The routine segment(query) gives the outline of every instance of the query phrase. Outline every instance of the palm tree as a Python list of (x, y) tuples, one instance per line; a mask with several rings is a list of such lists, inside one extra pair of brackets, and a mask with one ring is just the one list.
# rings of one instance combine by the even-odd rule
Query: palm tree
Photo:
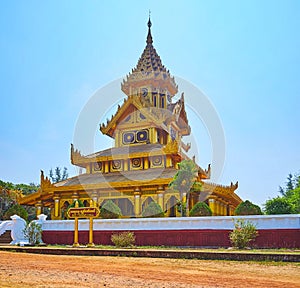
[(189, 207), (188, 208), (189, 198), (189, 193), (193, 185), (197, 184), (197, 186), (201, 185), (200, 183), (196, 181), (198, 174), (198, 168), (196, 164), (191, 160), (184, 160), (177, 165), (179, 165), (179, 169), (175, 175), (173, 179), (169, 184), (169, 188), (179, 191), (182, 199), (184, 198), (184, 195), (186, 195), (186, 202), (181, 203), (181, 214), (183, 217), (183, 210), (182, 206), (186, 203), (186, 215), (188, 215)]

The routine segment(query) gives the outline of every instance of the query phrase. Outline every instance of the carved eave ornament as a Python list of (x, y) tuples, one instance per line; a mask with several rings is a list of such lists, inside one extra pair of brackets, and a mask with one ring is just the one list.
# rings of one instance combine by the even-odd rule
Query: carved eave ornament
[(206, 169), (205, 170), (205, 174), (207, 175), (207, 179), (209, 179), (211, 176), (211, 164), (208, 164), (208, 168)]
[(54, 183), (53, 185), (48, 177), (46, 177), (45, 179), (43, 170), (41, 170), (40, 185), (41, 190), (43, 190), (54, 187)]
[(85, 168), (85, 165), (82, 164), (85, 162), (85, 157), (81, 155), (80, 151), (78, 149), (74, 149), (74, 145), (72, 143), (71, 146), (71, 163), (74, 165), (80, 166), (84, 168)]
[(230, 187), (233, 191), (234, 191), (238, 188), (238, 180), (234, 185), (232, 181)]
[(188, 120), (187, 115), (185, 110), (184, 97), (184, 93), (182, 93), (181, 97), (174, 105), (171, 112), (172, 112), (172, 116), (170, 119), (174, 122), (172, 123), (176, 123), (176, 126), (178, 126), (183, 136), (189, 135), (191, 132), (191, 128), (188, 123)]

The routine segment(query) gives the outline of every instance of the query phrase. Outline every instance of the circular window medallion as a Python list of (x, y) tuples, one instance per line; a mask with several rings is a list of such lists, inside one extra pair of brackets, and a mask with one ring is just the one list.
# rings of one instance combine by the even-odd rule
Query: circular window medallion
[(139, 142), (143, 142), (147, 140), (148, 138), (148, 132), (147, 130), (143, 130), (138, 132), (137, 133), (137, 141)]
[(119, 160), (114, 160), (112, 163), (113, 170), (114, 169), (120, 169), (121, 167), (121, 161)]
[(127, 132), (123, 134), (123, 143), (125, 144), (129, 144), (134, 142), (135, 140), (135, 136), (133, 132)]
[(153, 157), (152, 162), (153, 166), (161, 166), (162, 164), (162, 157), (160, 156), (155, 156), (157, 157)]
[(141, 159), (139, 158), (135, 158), (133, 159), (132, 160), (132, 166), (136, 168), (141, 166)]

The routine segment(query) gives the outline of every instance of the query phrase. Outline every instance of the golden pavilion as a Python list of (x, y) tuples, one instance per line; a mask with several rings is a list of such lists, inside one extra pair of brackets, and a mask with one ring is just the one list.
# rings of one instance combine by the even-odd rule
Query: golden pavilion
[[(43, 207), (51, 208), (51, 219), (64, 219), (66, 215), (65, 210), (75, 200), (81, 200), (85, 206), (94, 205), (101, 206), (106, 201), (111, 200), (121, 209), (123, 217), (141, 217), (142, 211), (153, 201), (157, 202), (169, 217), (180, 216), (176, 208), (176, 203), (184, 197), (177, 191), (169, 190), (168, 185), (178, 170), (178, 163), (185, 159), (190, 159), (187, 155), (190, 145), (183, 142), (182, 137), (191, 133), (185, 108), (185, 101), (183, 93), (177, 101), (173, 102), (173, 97), (178, 93), (178, 87), (174, 79), (163, 64), (153, 45), (153, 41), (151, 33), (151, 22), (149, 17), (146, 46), (136, 66), (126, 77), (121, 84), (121, 89), (126, 96), (122, 105), (118, 105), (117, 111), (107, 123), (100, 125), (100, 132), (114, 139), (114, 147), (88, 155), (83, 155), (71, 144), (71, 164), (85, 169), (85, 173), (54, 184), (41, 172), (40, 188), (37, 192), (18, 199), (19, 204), (36, 206), (37, 216), (42, 212)], [(189, 208), (199, 201), (205, 201), (210, 207), (214, 215), (233, 215), (233, 211), (242, 200), (235, 192), (239, 183), (224, 186), (206, 182), (210, 177), (210, 164), (206, 170), (198, 166), (198, 180), (202, 185), (201, 191), (191, 191), (189, 199)]]

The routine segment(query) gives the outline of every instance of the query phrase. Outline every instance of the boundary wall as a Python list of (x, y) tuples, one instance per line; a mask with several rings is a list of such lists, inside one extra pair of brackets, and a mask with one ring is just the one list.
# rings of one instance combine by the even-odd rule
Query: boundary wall
[[(94, 243), (104, 245), (112, 245), (111, 239), (111, 235), (117, 233), (125, 231), (133, 231), (136, 237), (136, 245), (143, 246), (175, 246), (198, 247), (230, 247), (229, 233), (234, 229), (234, 220), (239, 219), (243, 219), (251, 222), (256, 225), (259, 235), (252, 244), (253, 247), (262, 248), (300, 248), (300, 214), (295, 214), (291, 215), (268, 215), (234, 216), (194, 217), (158, 218), (111, 219), (94, 219)], [(63, 244), (72, 245), (74, 232), (74, 220), (47, 220), (42, 223), (43, 235), (43, 241), (48, 244)], [(79, 244), (88, 244), (89, 224), (89, 220), (85, 219), (79, 219)]]

